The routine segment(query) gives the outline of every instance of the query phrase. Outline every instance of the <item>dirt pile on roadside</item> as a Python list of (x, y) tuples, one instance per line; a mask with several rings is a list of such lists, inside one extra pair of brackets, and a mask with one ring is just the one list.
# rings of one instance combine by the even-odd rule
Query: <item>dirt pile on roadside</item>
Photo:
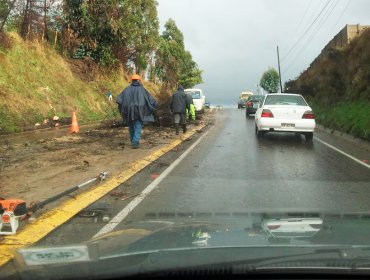
[[(0, 197), (25, 199), (27, 202), (43, 200), (96, 176), (103, 171), (108, 171), (112, 177), (128, 167), (135, 161), (148, 155), (157, 149), (171, 142), (178, 137), (170, 126), (172, 119), (164, 127), (147, 126), (143, 128), (140, 149), (132, 150), (127, 128), (115, 122), (107, 122), (100, 126), (90, 127), (81, 130), (80, 134), (68, 134), (67, 129), (65, 134), (59, 137), (51, 137), (46, 134), (33, 140), (11, 141), (4, 139), (0, 139)], [(200, 124), (205, 121), (197, 121), (189, 127)]]

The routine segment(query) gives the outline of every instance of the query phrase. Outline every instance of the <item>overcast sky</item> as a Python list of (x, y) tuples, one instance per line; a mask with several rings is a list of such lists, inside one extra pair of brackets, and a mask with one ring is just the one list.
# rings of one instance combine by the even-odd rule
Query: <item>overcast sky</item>
[(173, 18), (184, 35), (186, 48), (192, 53), (193, 58), (204, 72), (203, 77), (204, 83), (198, 86), (204, 90), (209, 101), (214, 104), (218, 103), (229, 104), (236, 102), (240, 92), (246, 90), (256, 92), (256, 86), (263, 72), (270, 66), (278, 68), (276, 49), (278, 44), (280, 51), (282, 78), (283, 82), (296, 77), (305, 70), (326, 44), (347, 24), (370, 25), (370, 0), (365, 0), (158, 0), (158, 11), (161, 28), (169, 18)]

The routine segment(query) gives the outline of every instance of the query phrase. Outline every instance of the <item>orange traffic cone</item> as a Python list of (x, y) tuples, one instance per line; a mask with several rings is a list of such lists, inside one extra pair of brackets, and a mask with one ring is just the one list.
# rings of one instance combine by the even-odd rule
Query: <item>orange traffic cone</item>
[(74, 111), (72, 117), (72, 122), (70, 130), (70, 133), (77, 133), (79, 132), (79, 128), (77, 119), (76, 114)]

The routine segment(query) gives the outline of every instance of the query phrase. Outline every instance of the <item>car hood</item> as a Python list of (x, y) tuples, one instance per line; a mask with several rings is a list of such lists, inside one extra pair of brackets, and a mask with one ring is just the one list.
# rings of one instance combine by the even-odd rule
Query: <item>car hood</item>
[[(363, 213), (345, 214), (288, 213), (284, 214), (256, 213), (198, 213), (179, 213), (170, 215), (166, 214), (156, 214), (145, 220), (128, 224), (121, 229), (101, 236), (82, 245), (87, 247), (90, 255), (83, 266), (87, 266), (85, 273), (97, 270), (99, 265), (109, 265), (111, 272), (123, 269), (124, 265), (133, 262), (131, 270), (124, 270), (130, 275), (134, 274), (146, 264), (145, 269), (153, 268), (150, 263), (148, 267), (148, 257), (154, 254), (166, 253), (157, 260), (163, 269), (164, 265), (170, 268), (176, 264), (170, 261), (174, 258), (183, 258), (196, 263), (191, 264), (212, 264), (217, 254), (218, 261), (235, 253), (229, 249), (242, 249), (242, 251), (234, 251), (250, 259), (261, 257), (271, 256), (277, 253), (285, 255), (294, 249), (294, 253), (321, 248), (362, 248), (370, 249), (370, 214)], [(33, 258), (26, 254), (32, 252), (33, 248), (23, 250), (22, 255), (25, 259), (20, 262), (20, 270), (27, 276), (34, 275), (36, 279), (39, 275), (31, 264), (31, 271), (35, 274), (30, 274), (30, 268), (27, 264), (27, 259)], [(66, 269), (58, 263), (57, 268), (49, 270), (58, 275), (66, 273)], [(66, 266), (72, 266), (81, 268), (81, 262), (71, 260), (71, 264), (62, 264)], [(118, 263), (123, 263), (112, 269), (113, 263), (119, 259)], [(200, 260), (192, 258), (198, 254), (204, 257)], [(47, 263), (41, 263), (44, 270)], [(210, 253), (214, 249), (218, 250)]]
[[(179, 216), (168, 218), (159, 214), (153, 218), (129, 224), (124, 229), (107, 234), (90, 241), (92, 243), (99, 243), (107, 254), (124, 249), (128, 252), (133, 252), (173, 248), (215, 247), (224, 246), (269, 246), (277, 244), (283, 244), (291, 246), (349, 245), (364, 246), (370, 245), (370, 214), (357, 213), (353, 214), (314, 213), (296, 214), (242, 213), (213, 213), (206, 217), (199, 216), (192, 214), (187, 217)], [(117, 248), (118, 243), (121, 247)]]

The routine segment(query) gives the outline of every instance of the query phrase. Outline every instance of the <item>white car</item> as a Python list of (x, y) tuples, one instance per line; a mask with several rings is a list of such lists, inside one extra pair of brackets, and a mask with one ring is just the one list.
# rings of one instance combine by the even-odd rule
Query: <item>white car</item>
[(290, 132), (301, 133), (305, 135), (307, 141), (311, 141), (313, 137), (313, 133), (316, 125), (313, 112), (303, 97), (298, 94), (275, 93), (273, 94), (268, 94), (260, 105), (255, 115), (255, 130), (258, 137), (268, 132)]
[(196, 113), (202, 113), (204, 112), (205, 102), (206, 98), (201, 89), (185, 89), (186, 94), (187, 93), (190, 93), (193, 99), (193, 103), (195, 108)]
[(323, 220), (319, 218), (287, 218), (285, 219), (272, 219), (263, 221), (262, 228), (272, 236), (282, 238), (307, 237), (312, 237), (323, 228)]

